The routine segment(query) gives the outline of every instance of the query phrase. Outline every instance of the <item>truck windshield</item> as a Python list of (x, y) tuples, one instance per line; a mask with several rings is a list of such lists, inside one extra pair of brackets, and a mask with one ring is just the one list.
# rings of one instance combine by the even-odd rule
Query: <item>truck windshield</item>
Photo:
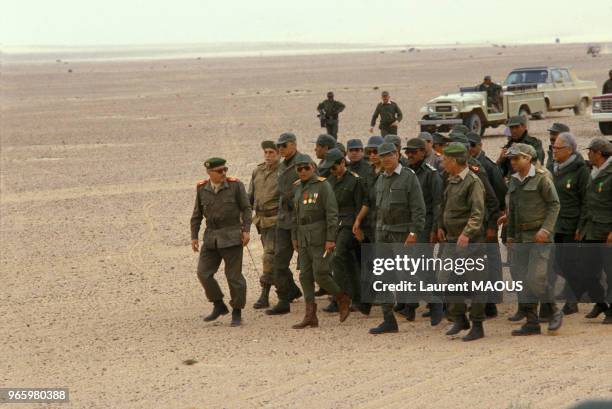
[(514, 71), (509, 74), (505, 82), (507, 85), (520, 84), (532, 84), (543, 83), (547, 82), (548, 74), (547, 70), (524, 70), (522, 71)]

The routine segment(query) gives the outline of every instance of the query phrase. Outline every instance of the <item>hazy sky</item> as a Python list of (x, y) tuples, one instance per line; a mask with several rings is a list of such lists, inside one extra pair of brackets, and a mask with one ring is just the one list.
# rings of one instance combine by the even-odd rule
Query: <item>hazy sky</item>
[(518, 0), (506, 1), (484, 0), (440, 0), (422, 1), (400, 0), (304, 0), (300, 1), (260, 0), (176, 0), (172, 1), (140, 0), (3, 0), (0, 12), (0, 44), (9, 45), (116, 45), (219, 42), (276, 41), (407, 44), (419, 44), (503, 42), (548, 42), (559, 36), (563, 42), (578, 41), (612, 41), (612, 0), (585, 0), (578, 2), (566, 0)]

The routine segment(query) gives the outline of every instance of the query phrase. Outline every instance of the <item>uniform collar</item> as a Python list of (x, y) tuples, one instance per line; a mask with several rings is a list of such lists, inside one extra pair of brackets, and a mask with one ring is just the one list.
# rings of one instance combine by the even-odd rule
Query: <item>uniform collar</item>
[[(396, 174), (400, 175), (401, 173), (402, 167), (401, 163), (398, 163), (397, 167), (394, 169), (393, 173)], [(388, 172), (384, 171), (384, 175), (388, 177), (393, 175), (391, 175), (386, 173)]]
[(463, 181), (469, 172), (469, 166), (466, 166), (457, 176)]
[(516, 178), (521, 182), (530, 177), (531, 177), (535, 176), (536, 170), (534, 165), (532, 164), (531, 163), (529, 171), (525, 177), (523, 178), (521, 178), (520, 174), (517, 172), (512, 175), (512, 176)]

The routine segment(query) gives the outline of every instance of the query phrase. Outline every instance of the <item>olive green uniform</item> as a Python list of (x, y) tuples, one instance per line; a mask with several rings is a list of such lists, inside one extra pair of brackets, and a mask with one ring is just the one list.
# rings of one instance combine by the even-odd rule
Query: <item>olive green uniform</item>
[(380, 116), (380, 121), (379, 128), (383, 137), (390, 134), (398, 135), (398, 127), (392, 127), (391, 124), (396, 121), (399, 122), (403, 119), (403, 114), (397, 103), (390, 101), (387, 103), (380, 102), (377, 106), (372, 116), (371, 123), (371, 127), (374, 127), (379, 116)]
[(326, 99), (320, 103), (317, 107), (317, 111), (326, 118), (325, 119), (327, 133), (337, 139), (338, 130), (339, 126), (339, 113), (345, 109), (345, 105), (341, 102), (336, 100), (332, 100)]
[[(479, 177), (466, 167), (460, 174), (448, 177), (448, 182), (444, 192), (441, 213), (440, 228), (445, 232), (448, 244), (443, 247), (444, 258), (463, 257), (469, 256), (474, 258), (478, 257), (483, 250), (476, 244), (482, 242), (485, 217), (485, 192), (483, 184)], [(481, 294), (473, 293), (471, 296), (470, 321), (483, 321), (485, 317), (485, 305), (486, 297)], [(452, 299), (448, 306), (449, 316), (454, 319), (465, 316), (468, 307), (463, 300)], [(469, 254), (465, 254), (454, 244), (462, 233), (470, 239)], [(480, 272), (474, 270), (464, 275), (464, 279), (471, 281), (478, 281), (486, 279), (486, 271)], [(452, 272), (447, 281), (454, 282), (460, 278)]]
[(249, 200), (255, 212), (253, 223), (255, 225), (260, 236), (263, 248), (263, 272), (260, 278), (260, 282), (262, 286), (274, 284), (274, 259), (276, 228), (279, 204), (278, 179), (278, 171), (279, 161), (269, 166), (265, 162), (258, 165), (253, 172), (249, 186)]
[(332, 254), (325, 254), (325, 245), (326, 241), (335, 242), (338, 223), (338, 208), (332, 187), (322, 177), (314, 175), (306, 182), (296, 180), (294, 184), (296, 187), (293, 200), (294, 211), (293, 216), (292, 240), (297, 240), (299, 252), (300, 279), (306, 303), (314, 303), (315, 299), (314, 282), (330, 294), (340, 294), (340, 288), (331, 275), (331, 266)]
[[(510, 179), (508, 188), (509, 198), (507, 229), (508, 240), (512, 239), (514, 243), (534, 243), (536, 234), (541, 228), (553, 234), (560, 207), (559, 199), (554, 185), (546, 170), (532, 165), (530, 172), (522, 182), (515, 173)], [(515, 281), (523, 281), (524, 291), (519, 294), (519, 309), (526, 315), (528, 324), (539, 325), (537, 310), (538, 300), (544, 300), (548, 292), (547, 267), (551, 254), (551, 246), (545, 243), (526, 246), (511, 246), (511, 273)], [(551, 306), (554, 312), (556, 308), (554, 302)]]
[[(424, 160), (410, 167), (415, 173), (421, 187), (426, 210), (424, 230), (417, 232), (417, 241), (420, 243), (428, 243), (432, 233), (436, 235), (437, 229), (437, 221), (439, 220), (441, 203), (443, 192), (443, 187), (442, 180), (437, 170), (430, 164)], [(429, 249), (429, 246), (424, 247)]]
[(242, 273), (242, 259), (243, 255), (242, 232), (250, 232), (252, 212), (248, 197), (243, 183), (234, 178), (227, 178), (216, 190), (207, 179), (198, 183), (195, 203), (191, 221), (191, 240), (197, 240), (202, 220), (206, 218), (206, 226), (197, 271), (197, 275), (204, 289), (208, 300), (212, 302), (222, 301), (224, 295), (214, 277), (223, 259), (225, 266), (225, 274), (227, 279), (231, 297), (230, 304), (234, 309), (242, 309), (246, 301), (246, 281)]
[(496, 108), (501, 111), (500, 103), (500, 99), (502, 90), (501, 86), (495, 83), (491, 83), (490, 85), (483, 83), (479, 85), (478, 90), (481, 92), (487, 92), (487, 104), (490, 108), (492, 106)]

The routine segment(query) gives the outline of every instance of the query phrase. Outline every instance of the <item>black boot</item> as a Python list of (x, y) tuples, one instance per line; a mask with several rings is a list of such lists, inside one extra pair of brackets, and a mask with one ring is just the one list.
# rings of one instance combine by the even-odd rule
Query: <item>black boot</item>
[(319, 297), (327, 295), (328, 293), (325, 289), (321, 288), (320, 288), (316, 291), (315, 292), (315, 297)]
[(517, 322), (522, 320), (527, 317), (526, 316), (524, 312), (519, 308), (515, 313), (515, 314), (507, 319), (512, 322)]
[(271, 284), (263, 284), (262, 287), (262, 291), (260, 296), (258, 300), (254, 303), (253, 308), (256, 309), (260, 309), (269, 307), (269, 293), (271, 288)]
[(279, 300), (277, 304), (273, 307), (272, 308), (265, 311), (266, 315), (279, 315), (286, 314), (290, 312), (290, 303), (287, 301), (283, 300)]
[(494, 318), (498, 316), (498, 311), (495, 303), (486, 303), (485, 308), (485, 316), (488, 318)]
[(359, 304), (358, 303), (357, 307), (359, 311), (360, 312), (364, 315), (369, 316), (371, 311), (372, 304), (368, 303), (363, 303), (363, 302)]
[(424, 318), (431, 317), (431, 303), (427, 303), (426, 307), (426, 311), (423, 312), (421, 316)]
[(398, 303), (394, 305), (393, 310), (395, 312), (399, 312), (403, 310), (406, 306), (406, 304), (404, 303)]
[(592, 319), (597, 318), (600, 314), (605, 313), (607, 309), (607, 305), (603, 303), (596, 303), (593, 307), (591, 311), (585, 316), (585, 318)]
[(392, 311), (384, 314), (384, 319), (382, 323), (376, 327), (369, 330), (369, 333), (372, 334), (394, 333), (398, 332), (398, 327), (397, 322), (394, 315)]
[(472, 321), (472, 327), (470, 331), (467, 335), (462, 338), (463, 341), (471, 341), (479, 339), (484, 337), (484, 332), (483, 325), (482, 321)]
[(401, 310), (397, 312), (402, 315), (409, 321), (415, 321), (416, 315), (416, 308), (408, 304), (406, 304), (404, 308)]
[(294, 283), (293, 284), (289, 290), (288, 297), (288, 299), (290, 303), (300, 298), (303, 294), (299, 287)]
[(442, 320), (444, 316), (443, 305), (442, 303), (431, 303), (430, 306), (430, 315), (429, 313), (431, 326), (435, 326), (439, 324)]
[(229, 313), (229, 311), (227, 307), (224, 302), (221, 300), (219, 301), (215, 301), (213, 310), (209, 315), (204, 318), (204, 321), (208, 322), (216, 320), (219, 316)]
[(232, 311), (232, 317), (231, 324), (229, 324), (233, 327), (240, 326), (242, 322), (241, 317), (241, 309), (237, 309), (235, 307)]
[(554, 310), (549, 321), (548, 330), (549, 332), (553, 332), (558, 330), (561, 327), (563, 319), (563, 312), (558, 310), (555, 311)]
[(564, 315), (570, 315), (578, 312), (578, 304), (576, 303), (570, 302), (566, 302), (566, 303), (563, 308), (562, 311)]
[(446, 333), (446, 335), (455, 335), (459, 333), (460, 331), (470, 329), (470, 325), (465, 315), (463, 315), (459, 316), (453, 317), (454, 321), (453, 325)]
[(338, 311), (338, 306), (336, 301), (334, 300), (332, 300), (328, 305), (322, 309), (324, 312), (331, 313), (337, 313)]
[(512, 336), (520, 336), (537, 335), (541, 333), (541, 328), (539, 324), (540, 323), (531, 323), (529, 322), (524, 324), (521, 328), (514, 330), (511, 333)]
[(542, 323), (550, 322), (553, 318), (553, 311), (554, 309), (551, 303), (548, 303), (544, 302), (540, 304), (539, 315), (538, 314), (539, 319), (539, 322)]
[(602, 324), (612, 324), (612, 304), (610, 304), (605, 314), (604, 321), (603, 319)]

